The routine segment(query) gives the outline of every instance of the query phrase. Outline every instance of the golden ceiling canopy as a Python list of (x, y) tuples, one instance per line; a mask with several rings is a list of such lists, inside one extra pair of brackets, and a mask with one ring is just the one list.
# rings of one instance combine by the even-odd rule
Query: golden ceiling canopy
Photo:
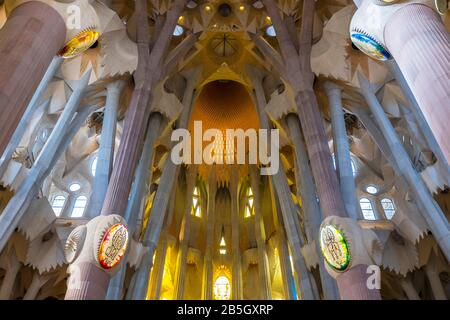
[(221, 130), (230, 129), (238, 129), (240, 128), (245, 130), (250, 128), (259, 129), (259, 123), (254, 103), (246, 89), (243, 85), (234, 81), (221, 80), (211, 82), (205, 85), (195, 103), (188, 129), (193, 130), (193, 121), (202, 121), (203, 129), (216, 128)]

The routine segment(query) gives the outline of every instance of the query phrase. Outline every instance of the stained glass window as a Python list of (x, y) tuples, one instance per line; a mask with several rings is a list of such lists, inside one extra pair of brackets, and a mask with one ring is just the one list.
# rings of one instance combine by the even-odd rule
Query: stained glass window
[(392, 200), (387, 198), (385, 198), (381, 200), (382, 208), (383, 206), (384, 213), (387, 219), (392, 219), (392, 218), (395, 213), (395, 209), (394, 204)]
[(195, 186), (192, 199), (192, 203), (191, 214), (197, 217), (201, 217), (201, 211), (200, 198), (200, 194), (197, 186), (196, 188)]
[(228, 300), (230, 299), (231, 291), (231, 287), (229, 279), (225, 276), (219, 276), (216, 280), (214, 284), (214, 299), (217, 300)]
[(251, 187), (248, 187), (246, 197), (245, 212), (244, 214), (245, 218), (252, 217), (250, 216), (254, 215), (254, 196)]
[(81, 185), (77, 183), (74, 183), (70, 185), (69, 188), (70, 191), (75, 192), (79, 190), (80, 190), (81, 186)]
[(361, 198), (360, 201), (360, 206), (365, 220), (376, 220), (376, 218), (373, 209), (372, 204), (370, 200), (366, 198)]
[(73, 209), (71, 213), (71, 217), (82, 217), (84, 213), (85, 208), (87, 203), (87, 198), (84, 196), (80, 196), (76, 198)]
[(59, 195), (53, 199), (52, 206), (52, 208), (56, 216), (60, 216), (61, 213), (64, 207), (66, 200), (65, 196)]
[(370, 194), (374, 194), (378, 193), (378, 188), (372, 185), (370, 185), (366, 187), (366, 191)]

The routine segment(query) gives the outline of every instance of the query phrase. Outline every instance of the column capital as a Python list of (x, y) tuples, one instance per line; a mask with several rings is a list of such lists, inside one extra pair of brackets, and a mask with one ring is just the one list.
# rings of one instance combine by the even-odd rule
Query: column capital
[(126, 84), (126, 82), (124, 79), (120, 79), (109, 83), (106, 85), (107, 93), (110, 94), (110, 93), (113, 94), (113, 93), (120, 94), (124, 88)]
[(342, 91), (342, 88), (334, 82), (327, 80), (322, 85), (328, 96), (332, 94), (337, 94), (341, 95)]
[(434, 10), (437, 10), (433, 0), (411, 0), (401, 1), (395, 0), (390, 2), (383, 0), (362, 0), (352, 19), (349, 30), (352, 42), (363, 52), (372, 58), (383, 61), (391, 59), (392, 57), (386, 45), (385, 38), (385, 27), (394, 13), (407, 6), (414, 5), (423, 5), (429, 7)]

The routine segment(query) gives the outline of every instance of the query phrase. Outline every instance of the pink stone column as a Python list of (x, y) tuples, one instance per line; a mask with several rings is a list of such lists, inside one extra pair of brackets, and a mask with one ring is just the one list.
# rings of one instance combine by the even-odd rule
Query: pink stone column
[(427, 6), (419, 4), (411, 4), (400, 9), (391, 17), (385, 28), (385, 42), (388, 49), (395, 59), (411, 89), (434, 135), (446, 158), (450, 163), (450, 134), (449, 125), (450, 103), (450, 36), (437, 13)]
[(50, 6), (42, 2), (30, 1), (20, 5), (11, 12), (4, 26), (0, 30), (0, 154), (3, 153), (21, 118), (32, 96), (54, 56), (64, 45), (66, 34), (65, 22), (58, 12)]

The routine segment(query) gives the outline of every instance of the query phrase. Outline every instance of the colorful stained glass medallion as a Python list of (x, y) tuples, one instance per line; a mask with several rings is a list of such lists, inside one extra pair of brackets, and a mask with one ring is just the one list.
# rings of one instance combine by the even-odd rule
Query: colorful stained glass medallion
[(385, 61), (391, 59), (391, 55), (383, 46), (370, 36), (360, 33), (356, 32), (352, 32), (351, 37), (352, 41), (356, 47), (366, 54), (373, 58), (381, 61)]
[(110, 269), (116, 266), (121, 260), (127, 248), (128, 242), (128, 232), (127, 227), (123, 224), (115, 224), (108, 229), (104, 236), (99, 248), (98, 255), (98, 259), (101, 266), (105, 269)]
[(60, 56), (64, 58), (70, 58), (75, 56), (87, 50), (97, 41), (99, 37), (99, 33), (92, 29), (88, 29), (83, 31), (69, 41), (59, 53)]
[(333, 269), (337, 271), (344, 271), (349, 266), (350, 260), (350, 254), (348, 249), (348, 245), (344, 236), (342, 232), (333, 225), (327, 225), (322, 227), (320, 231), (320, 245), (323, 257), (329, 266)]

